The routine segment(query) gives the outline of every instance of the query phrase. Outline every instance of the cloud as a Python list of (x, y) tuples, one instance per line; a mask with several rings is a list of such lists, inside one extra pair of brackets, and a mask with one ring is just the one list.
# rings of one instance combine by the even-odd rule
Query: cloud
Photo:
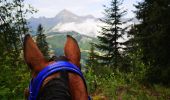
[(77, 23), (73, 22), (63, 24), (61, 23), (56, 25), (51, 31), (55, 31), (53, 32), (58, 31), (62, 32), (69, 31), (73, 31), (86, 35), (94, 37), (98, 35), (98, 31), (100, 31), (100, 28), (97, 26), (101, 24), (101, 22), (93, 20), (94, 19), (89, 19), (85, 20), (85, 21), (81, 23)]

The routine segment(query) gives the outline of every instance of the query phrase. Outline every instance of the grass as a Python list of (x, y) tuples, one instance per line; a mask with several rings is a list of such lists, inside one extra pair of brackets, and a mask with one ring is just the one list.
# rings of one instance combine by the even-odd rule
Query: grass
[(95, 74), (95, 72), (91, 70), (87, 72), (86, 71), (85, 75), (88, 87), (88, 89), (93, 99), (94, 100), (170, 100), (170, 88), (165, 87), (160, 85), (153, 85), (145, 84), (145, 85), (139, 81), (136, 80), (133, 74), (127, 74), (119, 72), (112, 72), (104, 74)]

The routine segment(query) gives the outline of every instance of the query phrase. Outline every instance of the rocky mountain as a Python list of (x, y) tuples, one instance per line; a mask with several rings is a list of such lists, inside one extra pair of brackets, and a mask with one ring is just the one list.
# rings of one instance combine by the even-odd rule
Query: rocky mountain
[[(99, 19), (94, 17), (91, 15), (83, 16), (79, 16), (67, 10), (62, 10), (62, 11), (58, 13), (55, 17), (51, 18), (41, 17), (37, 18), (33, 18), (33, 17), (28, 20), (30, 26), (33, 32), (31, 33), (34, 35), (35, 35), (37, 27), (40, 24), (42, 24), (45, 30), (45, 33), (47, 37), (47, 42), (49, 43), (50, 49), (53, 53), (54, 54), (59, 55), (63, 55), (63, 50), (64, 44), (66, 40), (66, 35), (70, 35), (74, 37), (78, 42), (82, 53), (82, 57), (84, 61), (87, 56), (87, 54), (89, 51), (91, 42), (96, 43), (98, 42), (96, 38), (97, 35), (99, 35), (100, 27), (100, 26), (104, 25), (103, 23), (99, 21)], [(122, 24), (122, 27), (135, 23), (135, 19), (134, 21), (132, 21), (128, 24), (123, 26)], [(126, 20), (128, 19), (124, 19), (122, 20)], [(123, 41), (125, 40), (121, 40), (119, 41)], [(125, 37), (127, 37), (126, 35)]]
[[(91, 15), (83, 16), (79, 16), (65, 9), (61, 11), (54, 17), (52, 18), (41, 17), (37, 18), (33, 18), (33, 17), (28, 20), (30, 26), (33, 32), (31, 33), (35, 34), (37, 27), (40, 24), (42, 24), (45, 29), (45, 33), (47, 34), (53, 32), (65, 32), (74, 31), (78, 33), (92, 37), (97, 37), (95, 36), (99, 35), (100, 27), (104, 25), (99, 19), (94, 17)], [(136, 19), (133, 19), (132, 21), (125, 25), (122, 25), (122, 27), (124, 27), (131, 24), (138, 23)], [(126, 19), (122, 19), (122, 21), (129, 20), (129, 18), (124, 18)]]
[(83, 16), (79, 16), (67, 10), (62, 10), (62, 11), (58, 13), (55, 17), (51, 18), (41, 17), (37, 18), (33, 18), (33, 17), (28, 20), (29, 24), (29, 25), (31, 28), (33, 32), (33, 34), (35, 34), (37, 26), (40, 24), (42, 24), (45, 29), (47, 34), (53, 32), (61, 32), (74, 31), (79, 33), (85, 35), (89, 36), (94, 37), (97, 35), (98, 26), (97, 25), (99, 22), (99, 20), (91, 15)]
[(66, 35), (70, 35), (76, 39), (78, 43), (81, 50), (81, 54), (82, 62), (83, 63), (87, 57), (90, 47), (90, 43), (96, 43), (98, 42), (96, 38), (98, 28), (97, 23), (99, 22), (97, 18), (96, 18), (91, 15), (83, 16), (79, 16), (67, 10), (62, 10), (62, 11), (58, 13), (55, 17), (51, 18), (42, 17), (36, 18), (30, 18), (28, 21), (31, 28), (33, 32), (31, 33), (34, 35), (36, 34), (37, 26), (40, 24), (42, 24), (44, 28), (46, 36), (47, 36), (47, 41), (49, 44), (50, 50), (50, 54), (52, 55), (56, 54), (54, 55), (60, 56), (58, 55), (63, 55), (63, 50), (66, 39)]

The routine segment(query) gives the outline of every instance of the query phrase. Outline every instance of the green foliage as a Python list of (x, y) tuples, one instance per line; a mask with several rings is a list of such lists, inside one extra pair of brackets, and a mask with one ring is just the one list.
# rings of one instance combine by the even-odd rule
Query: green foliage
[(95, 69), (95, 66), (99, 65), (98, 64), (97, 58), (96, 57), (95, 48), (93, 43), (91, 43), (91, 46), (90, 51), (88, 55), (88, 57), (86, 61), (87, 66), (91, 67), (93, 70), (97, 70), (99, 69)]
[(28, 85), (30, 77), (29, 72), (25, 64), (24, 63), (22, 56), (22, 51), (23, 37), (28, 31), (27, 25), (26, 18), (25, 18), (28, 13), (32, 13), (35, 11), (31, 8), (26, 8), (23, 0), (0, 0), (0, 70), (0, 99), (5, 100), (9, 100), (13, 99), (14, 100), (23, 99), (24, 97), (24, 90)]
[(15, 51), (16, 56), (18, 56), (20, 52), (20, 49), (22, 49), (22, 36), (26, 34), (28, 31), (27, 25), (26, 18), (25, 18), (28, 13), (33, 13), (34, 11), (34, 10), (29, 8), (25, 8), (25, 6), (23, 2), (23, 0), (0, 0), (0, 33), (0, 40), (1, 45), (6, 45), (1, 47), (3, 47), (2, 50), (3, 50), (2, 52), (8, 51), (12, 52), (11, 51), (15, 50), (16, 52)]
[(28, 85), (30, 79), (30, 75), (26, 65), (25, 65), (23, 60), (19, 59), (18, 60), (17, 64), (14, 65), (13, 58), (11, 58), (11, 54), (7, 54), (3, 56), (3, 59), (1, 59), (0, 64), (1, 65), (0, 68), (1, 69), (0, 72), (0, 98), (4, 100), (15, 99), (19, 99), (24, 98), (24, 89), (29, 86)]
[(170, 96), (170, 88), (168, 88), (158, 85), (152, 85), (154, 86), (148, 85), (149, 84), (144, 85), (141, 83), (139, 83), (139, 79), (136, 79), (140, 74), (137, 75), (137, 73), (123, 73), (117, 70), (113, 72), (109, 67), (99, 67), (102, 68), (102, 73), (96, 75), (92, 69), (90, 69), (86, 72), (84, 73), (85, 75), (88, 88), (88, 89), (94, 100), (99, 100), (103, 99), (110, 100), (119, 100), (117, 99), (126, 100), (153, 100), (157, 99), (162, 100), (167, 100)]
[(130, 45), (138, 51), (140, 50), (141, 52), (141, 56), (139, 60), (148, 67), (147, 69), (147, 73), (146, 77), (147, 81), (153, 83), (157, 83), (169, 85), (170, 83), (169, 77), (170, 69), (170, 45), (169, 38), (170, 40), (169, 33), (169, 29), (170, 19), (169, 21), (170, 14), (169, 16), (170, 8), (169, 10), (170, 1), (168, 0), (145, 0), (142, 2), (138, 3), (138, 5), (136, 5), (137, 10), (135, 11), (137, 19), (141, 21), (140, 24), (133, 26), (130, 32), (130, 34), (134, 37), (130, 40), (133, 45)]
[[(88, 51), (90, 50), (87, 62), (85, 75), (89, 92), (94, 96), (94, 100), (97, 100), (101, 98), (110, 100), (114, 99), (131, 100), (166, 100), (170, 99), (170, 88), (159, 85), (153, 83), (162, 83), (168, 86), (170, 82), (169, 78), (170, 68), (170, 56), (169, 28), (170, 20), (170, 0), (145, 0), (137, 5), (136, 4), (137, 11), (135, 11), (137, 19), (141, 21), (139, 24), (132, 27), (128, 34), (132, 38), (128, 41), (123, 43), (116, 41), (123, 36), (127, 28), (121, 28), (120, 25), (125, 24), (121, 20), (126, 11), (121, 12), (119, 0), (112, 0), (110, 7), (106, 8), (105, 12), (106, 16), (102, 21), (106, 23), (106, 26), (102, 27), (102, 36), (97, 37), (101, 43), (96, 45), (99, 50), (103, 52), (104, 55), (99, 55), (97, 60), (96, 58), (95, 49), (92, 44), (91, 49), (89, 48), (90, 44), (83, 40), (87, 39), (91, 39), (93, 43), (98, 41), (93, 38), (71, 32), (70, 34), (79, 42), (83, 57), (86, 56)], [(26, 14), (34, 12), (34, 9), (28, 9), (24, 8), (23, 0), (0, 0), (0, 60), (0, 99), (7, 100), (13, 99), (16, 100), (23, 99), (24, 90), (28, 85), (30, 77), (29, 72), (21, 56), (23, 56), (22, 51), (23, 36), (28, 32), (27, 24), (26, 19)], [(59, 34), (55, 34), (52, 38), (48, 38), (46, 43), (46, 37), (43, 33), (43, 29), (41, 25), (38, 28), (37, 44), (44, 54), (47, 56), (48, 46), (47, 41), (51, 44), (52, 48), (58, 52), (56, 48), (63, 48), (65, 42), (65, 38), (68, 33)], [(104, 63), (105, 65), (98, 64), (98, 61)], [(122, 53), (120, 53), (120, 49), (126, 50)], [(63, 50), (59, 49), (61, 55)], [(127, 48), (122, 48), (125, 44)], [(125, 71), (121, 71), (120, 68), (124, 70)]]
[(42, 25), (40, 24), (37, 29), (37, 35), (36, 42), (38, 47), (46, 58), (49, 58), (49, 51), (48, 48), (49, 50), (48, 44), (46, 40), (46, 35), (42, 33), (44, 32)]
[(101, 64), (106, 64), (113, 67), (114, 68), (120, 68), (122, 67), (120, 63), (121, 61), (122, 63), (122, 56), (120, 51), (123, 49), (124, 43), (125, 42), (119, 42), (118, 39), (121, 39), (126, 32), (125, 32), (128, 27), (122, 28), (121, 26), (127, 23), (129, 21), (122, 21), (123, 16), (126, 15), (126, 11), (121, 9), (120, 8), (121, 4), (122, 6), (122, 1), (120, 0), (111, 0), (110, 5), (107, 7), (106, 8), (104, 13), (105, 15), (105, 16), (101, 21), (106, 24), (102, 27), (100, 28), (102, 29), (100, 33), (101, 33), (101, 36), (98, 36), (100, 43), (99, 43), (95, 45), (103, 54), (97, 56), (100, 61)]

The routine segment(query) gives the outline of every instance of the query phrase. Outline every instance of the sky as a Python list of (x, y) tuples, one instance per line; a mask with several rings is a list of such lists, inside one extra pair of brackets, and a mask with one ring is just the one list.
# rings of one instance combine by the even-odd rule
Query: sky
[[(44, 16), (49, 18), (52, 17), (56, 16), (61, 10), (66, 9), (80, 16), (88, 15), (92, 15), (97, 18), (99, 18), (103, 17), (103, 13), (104, 9), (103, 5), (109, 5), (109, 2), (112, 0), (25, 0), (26, 4), (30, 4), (39, 11), (37, 13), (30, 16), (31, 17), (39, 17)], [(134, 8), (136, 7), (132, 6), (138, 2), (143, 1), (141, 0), (124, 0), (123, 7), (123, 9), (127, 9), (128, 11), (127, 18), (131, 18), (135, 16), (134, 15), (132, 11), (136, 9)]]

